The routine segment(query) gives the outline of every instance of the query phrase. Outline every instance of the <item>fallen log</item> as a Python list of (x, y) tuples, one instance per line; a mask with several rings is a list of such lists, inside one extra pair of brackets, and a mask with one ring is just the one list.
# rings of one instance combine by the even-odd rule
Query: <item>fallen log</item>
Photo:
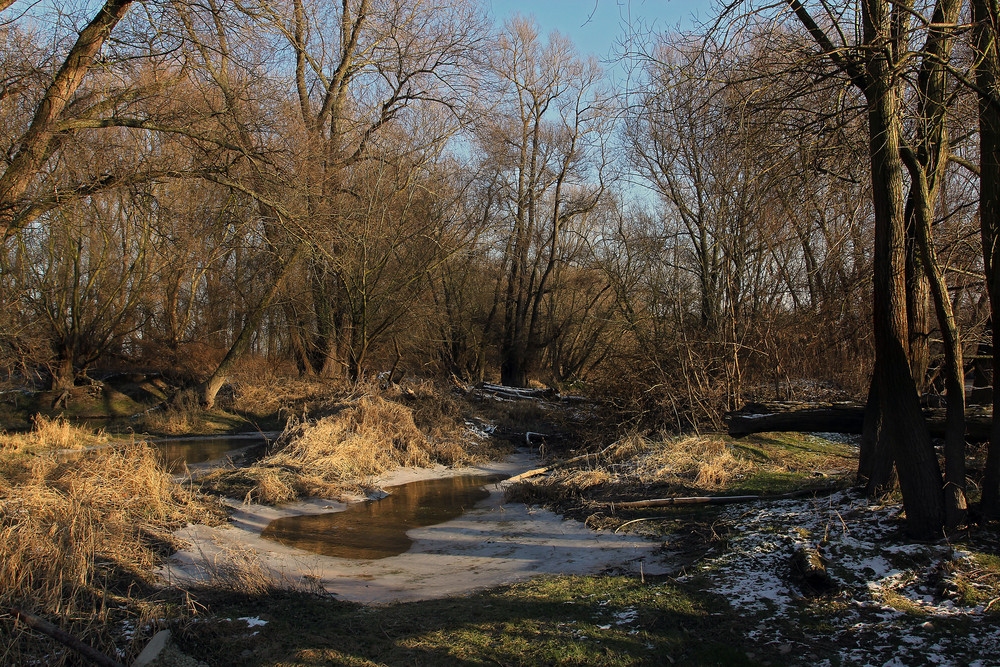
[(804, 593), (813, 595), (826, 593), (835, 589), (836, 585), (828, 571), (825, 560), (813, 544), (801, 543), (796, 546), (791, 558), (791, 569), (793, 577), (799, 582)]
[[(857, 434), (862, 432), (864, 417), (864, 404), (850, 402), (826, 403), (768, 402), (749, 404), (740, 410), (730, 412), (725, 415), (729, 434), (737, 437), (754, 433), (773, 431), (826, 432)], [(992, 412), (979, 406), (970, 406), (966, 413), (966, 436), (969, 441), (987, 441), (992, 423)], [(923, 413), (933, 436), (943, 437), (945, 430), (945, 409), (925, 407)]]
[(730, 504), (755, 501), (764, 501), (790, 499), (812, 495), (819, 495), (836, 492), (842, 488), (841, 486), (812, 489), (807, 489), (776, 495), (705, 496), (685, 497), (673, 497), (633, 501), (607, 503), (614, 509), (632, 509), (658, 507), (677, 505), (709, 504), (713, 505)]

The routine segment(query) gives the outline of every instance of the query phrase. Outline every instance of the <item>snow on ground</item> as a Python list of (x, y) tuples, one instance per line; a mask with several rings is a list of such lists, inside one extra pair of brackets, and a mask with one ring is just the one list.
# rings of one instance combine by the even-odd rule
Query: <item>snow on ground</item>
[[(681, 580), (705, 581), (710, 590), (727, 598), (734, 608), (759, 621), (746, 637), (757, 644), (772, 644), (782, 653), (800, 656), (803, 663), (867, 665), (970, 664), (1000, 664), (1000, 637), (996, 621), (986, 616), (983, 605), (962, 607), (947, 573), (970, 564), (971, 554), (944, 544), (907, 542), (899, 529), (899, 507), (874, 505), (848, 490), (825, 498), (777, 501), (758, 505), (732, 507), (720, 518), (731, 530), (725, 553), (706, 560)], [(791, 557), (797, 545), (813, 544), (827, 562), (828, 571), (840, 591), (828, 599), (808, 600), (791, 577)], [(796, 637), (810, 639), (811, 632), (821, 633), (821, 640), (795, 647)], [(805, 629), (809, 625), (822, 628), (812, 631)]]
[[(659, 544), (636, 536), (591, 530), (579, 521), (564, 519), (555, 513), (517, 503), (503, 504), (503, 488), (492, 486), (490, 497), (455, 520), (407, 531), (414, 544), (405, 554), (376, 560), (352, 560), (309, 553), (260, 537), (261, 530), (272, 520), (282, 516), (344, 510), (345, 504), (314, 499), (279, 507), (238, 504), (229, 525), (224, 527), (189, 526), (175, 534), (191, 546), (176, 554), (160, 574), (169, 582), (205, 581), (228, 569), (230, 562), (253, 561), (276, 582), (294, 586), (321, 587), (340, 598), (367, 603), (383, 603), (446, 597), (545, 574), (586, 574), (614, 568), (637, 573), (656, 574), (668, 571), (658, 555)], [(471, 469), (425, 468), (400, 468), (375, 481), (385, 486), (438, 477), (465, 474), (519, 473), (539, 464), (537, 460), (523, 453), (498, 464)]]

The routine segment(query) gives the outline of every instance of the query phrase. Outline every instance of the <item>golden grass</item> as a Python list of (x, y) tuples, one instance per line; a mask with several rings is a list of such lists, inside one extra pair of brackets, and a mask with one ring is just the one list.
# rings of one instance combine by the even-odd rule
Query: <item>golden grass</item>
[(758, 467), (753, 462), (735, 454), (730, 446), (720, 439), (703, 436), (694, 436), (662, 441), (648, 447), (644, 455), (637, 457), (634, 473), (638, 478), (652, 482), (682, 483), (708, 490), (717, 490), (725, 487), (733, 480), (749, 474)]
[(249, 547), (241, 546), (231, 546), (216, 557), (206, 562), (210, 584), (227, 592), (255, 596), (267, 595), (276, 591), (281, 587), (271, 572), (264, 564), (258, 551)]
[(35, 453), (46, 450), (65, 449), (80, 449), (108, 442), (107, 436), (102, 432), (94, 432), (86, 428), (75, 425), (63, 417), (47, 417), (38, 413), (32, 420), (32, 428), (28, 433), (12, 433), (0, 432), (0, 455), (7, 456), (12, 454)]
[[(165, 472), (154, 450), (142, 442), (103, 447), (69, 463), (60, 463), (54, 456), (36, 456), (17, 479), (0, 476), (0, 609), (19, 607), (42, 616), (108, 652), (116, 639), (110, 632), (116, 618), (160, 614), (149, 601), (133, 598), (132, 592), (151, 583), (153, 566), (171, 545), (171, 532), (194, 518), (215, 520), (221, 515), (179, 485)], [(17, 663), (39, 658), (34, 652), (45, 649), (22, 628), (0, 623), (0, 655)], [(45, 665), (55, 660), (50, 653), (43, 653)]]
[(713, 493), (723, 491), (732, 484), (764, 471), (773, 472), (793, 471), (799, 463), (791, 458), (762, 462), (720, 437), (704, 436), (666, 437), (652, 440), (635, 432), (623, 437), (602, 451), (600, 456), (589, 460), (585, 464), (556, 471), (548, 476), (525, 480), (508, 488), (507, 500), (526, 502), (556, 503), (589, 495), (601, 487), (610, 493), (630, 496), (651, 486), (672, 488), (679, 492)]
[(144, 429), (149, 432), (171, 435), (182, 435), (201, 430), (201, 426), (204, 419), (205, 412), (201, 406), (196, 392), (192, 390), (186, 390), (176, 394), (163, 409), (153, 410), (145, 414), (142, 420)]
[(489, 446), (474, 439), (467, 433), (460, 405), (446, 393), (442, 393), (430, 383), (416, 383), (403, 388), (396, 386), (381, 388), (372, 384), (353, 389), (346, 399), (327, 401), (313, 408), (316, 416), (292, 417), (273, 448), (273, 453), (252, 467), (217, 471), (200, 479), (203, 489), (252, 502), (275, 504), (302, 497), (342, 498), (362, 490), (370, 478), (401, 466), (425, 467), (438, 463), (450, 465), (470, 463), (498, 455)]

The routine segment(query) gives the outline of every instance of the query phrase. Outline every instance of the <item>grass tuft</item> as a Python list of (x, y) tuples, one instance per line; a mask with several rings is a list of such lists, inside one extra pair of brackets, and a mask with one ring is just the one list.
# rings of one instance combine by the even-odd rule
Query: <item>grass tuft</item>
[[(150, 602), (138, 592), (152, 584), (152, 568), (163, 554), (173, 549), (171, 533), (192, 519), (216, 523), (222, 514), (173, 481), (162, 466), (155, 451), (143, 442), (102, 447), (66, 464), (49, 455), (37, 455), (23, 473), (15, 478), (0, 475), (0, 609), (20, 608), (40, 615), (108, 652), (113, 652), (111, 628), (117, 618), (149, 615)], [(52, 647), (25, 632), (24, 626), (5, 623), (0, 624), (0, 643), (6, 659), (20, 664), (32, 661), (54, 665)], [(53, 443), (62, 442), (63, 427), (47, 424), (39, 430)]]
[(353, 389), (346, 399), (328, 401), (313, 407), (314, 416), (292, 417), (273, 447), (273, 453), (251, 467), (214, 471), (200, 480), (204, 490), (252, 502), (276, 504), (303, 497), (320, 497), (341, 499), (365, 490), (370, 478), (401, 466), (424, 467), (435, 464), (458, 465), (487, 459), (499, 455), (490, 446), (471, 437), (466, 429), (460, 405), (446, 393), (441, 392), (430, 383), (418, 383), (405, 387), (381, 388), (371, 385)]

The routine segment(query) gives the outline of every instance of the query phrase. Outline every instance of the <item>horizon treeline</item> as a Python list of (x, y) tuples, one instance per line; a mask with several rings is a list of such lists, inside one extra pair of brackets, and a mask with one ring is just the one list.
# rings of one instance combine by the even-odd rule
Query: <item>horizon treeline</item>
[[(0, 355), (8, 385), (66, 388), (103, 369), (166, 369), (200, 385), (207, 405), (241, 360), (256, 359), (292, 373), (354, 379), (390, 370), (525, 385), (533, 381), (560, 388), (584, 385), (669, 425), (721, 424), (720, 415), (749, 399), (866, 396), (874, 364), (873, 291), (876, 212), (872, 189), (869, 104), (851, 76), (786, 9), (729, 8), (726, 22), (685, 33), (636, 30), (624, 37), (628, 61), (603, 65), (523, 17), (492, 24), (480, 3), (462, 0), (254, 0), (158, 1), (108, 0), (102, 5), (4, 3), (0, 26), (0, 130), (4, 159), (0, 190), (4, 243), (0, 266)], [(935, 163), (929, 240), (965, 354), (963, 370), (980, 387), (990, 384), (989, 317), (979, 219), (979, 106), (974, 81), (976, 50), (960, 39), (951, 55), (946, 107), (935, 126), (950, 137), (948, 155)], [(946, 338), (935, 314), (931, 276), (915, 231), (907, 232), (905, 252), (907, 355), (918, 392), (943, 392)], [(902, 131), (918, 152), (930, 132), (919, 86), (921, 59), (900, 57)], [(847, 7), (822, 19), (824, 29), (858, 20)], [(925, 47), (917, 18), (905, 43), (917, 54)], [(929, 23), (936, 4), (911, 9)]]

